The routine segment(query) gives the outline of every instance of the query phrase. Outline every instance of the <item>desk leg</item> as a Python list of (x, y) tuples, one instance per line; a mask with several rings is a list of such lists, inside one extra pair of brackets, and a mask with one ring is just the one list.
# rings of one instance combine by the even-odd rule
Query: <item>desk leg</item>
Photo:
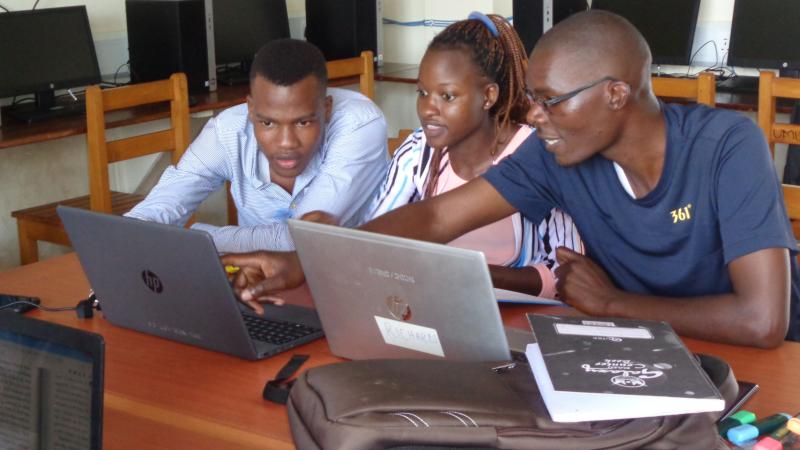
[(17, 222), (20, 253), (20, 261), (22, 265), (33, 263), (39, 261), (38, 245), (36, 239), (29, 234), (29, 228), (25, 222), (18, 219)]

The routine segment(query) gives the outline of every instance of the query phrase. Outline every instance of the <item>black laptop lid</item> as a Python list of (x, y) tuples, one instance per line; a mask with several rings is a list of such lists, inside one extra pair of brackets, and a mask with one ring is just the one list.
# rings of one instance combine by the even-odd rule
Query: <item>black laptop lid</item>
[(27, 448), (100, 449), (102, 445), (103, 376), (104, 341), (100, 335), (7, 312), (0, 312), (0, 442), (4, 448)]

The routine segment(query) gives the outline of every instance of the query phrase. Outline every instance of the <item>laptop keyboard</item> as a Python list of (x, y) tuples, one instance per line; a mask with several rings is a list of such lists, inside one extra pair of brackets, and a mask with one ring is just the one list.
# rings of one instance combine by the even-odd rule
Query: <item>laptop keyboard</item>
[(256, 340), (278, 345), (297, 340), (311, 334), (320, 332), (321, 330), (317, 328), (308, 326), (298, 323), (267, 319), (249, 315), (243, 315), (248, 332), (251, 337)]

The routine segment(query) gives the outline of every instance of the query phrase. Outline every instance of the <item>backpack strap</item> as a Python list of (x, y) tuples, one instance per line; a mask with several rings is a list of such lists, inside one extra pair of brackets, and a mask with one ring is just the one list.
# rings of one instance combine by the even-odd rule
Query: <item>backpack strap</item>
[(288, 399), (289, 393), (294, 381), (289, 379), (308, 359), (310, 355), (295, 354), (279, 371), (274, 380), (268, 380), (263, 390), (262, 396), (266, 400), (279, 404), (286, 404)]

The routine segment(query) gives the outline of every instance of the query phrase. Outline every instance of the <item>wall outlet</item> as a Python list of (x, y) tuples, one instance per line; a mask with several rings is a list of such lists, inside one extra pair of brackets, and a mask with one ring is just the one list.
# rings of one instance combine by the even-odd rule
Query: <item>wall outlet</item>
[[(694, 56), (693, 65), (707, 67), (725, 65), (730, 35), (731, 22), (718, 21), (698, 21), (695, 32), (692, 53)], [(716, 47), (716, 53), (714, 46), (708, 42), (712, 40)]]
[(728, 52), (729, 46), (729, 38), (723, 38), (719, 44), (719, 50), (720, 54), (723, 58), (727, 56), (726, 53)]

